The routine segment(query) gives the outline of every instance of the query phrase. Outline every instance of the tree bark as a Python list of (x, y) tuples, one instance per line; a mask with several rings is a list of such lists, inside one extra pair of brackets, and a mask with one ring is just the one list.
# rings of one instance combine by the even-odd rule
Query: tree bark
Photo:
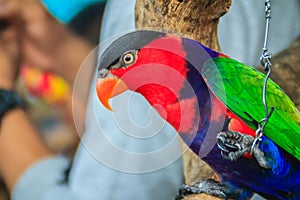
[(231, 4), (231, 0), (137, 0), (136, 5), (136, 27), (141, 28), (150, 27), (163, 29), (184, 35), (185, 36), (200, 41), (204, 45), (216, 50), (220, 51), (218, 40), (217, 29), (219, 18), (227, 12)]

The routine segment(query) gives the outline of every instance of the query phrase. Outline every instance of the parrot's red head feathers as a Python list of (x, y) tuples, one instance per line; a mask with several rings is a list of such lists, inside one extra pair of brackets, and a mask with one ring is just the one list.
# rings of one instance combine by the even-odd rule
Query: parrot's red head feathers
[[(128, 60), (132, 59), (132, 63), (125, 67), (117, 68), (113, 68), (110, 70), (110, 74), (119, 78), (127, 85), (129, 89), (140, 93), (152, 104), (168, 104), (176, 101), (183, 84), (186, 77), (187, 69), (185, 65), (184, 52), (182, 48), (181, 42), (178, 38), (165, 36), (165, 37), (156, 39), (148, 45), (140, 49), (125, 53), (121, 59), (125, 64), (127, 56)], [(161, 45), (166, 45), (165, 48), (172, 44), (172, 49), (176, 49), (181, 55), (176, 54), (167, 50)], [(161, 48), (155, 44), (160, 44)]]
[[(108, 53), (104, 52), (103, 57), (105, 58), (100, 65), (103, 66), (107, 65), (106, 68), (100, 70), (99, 77), (102, 78), (109, 76), (120, 79), (127, 85), (128, 89), (141, 93), (152, 104), (168, 104), (176, 101), (180, 91), (183, 86), (183, 83), (186, 77), (187, 71), (185, 59), (186, 53), (183, 48), (180, 38), (167, 34), (150, 31), (147, 35), (150, 39), (143, 38), (142, 44), (136, 44), (136, 48), (128, 44), (127, 49), (122, 49), (124, 52), (114, 59), (107, 58)], [(98, 93), (99, 98), (103, 95), (101, 95), (104, 91), (107, 97), (107, 91), (99, 88)], [(127, 35), (126, 41), (134, 38), (127, 37)], [(112, 64), (106, 64), (108, 59)], [(112, 50), (108, 49), (107, 51), (111, 52)], [(133, 40), (137, 41), (136, 38)]]

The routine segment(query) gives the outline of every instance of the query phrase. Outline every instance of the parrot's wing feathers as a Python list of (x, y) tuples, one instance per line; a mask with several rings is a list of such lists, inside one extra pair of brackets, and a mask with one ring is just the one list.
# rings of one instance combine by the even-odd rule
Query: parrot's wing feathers
[[(250, 126), (255, 129), (259, 121), (265, 117), (265, 111), (262, 99), (262, 94), (265, 75), (253, 68), (229, 58), (218, 57), (207, 61), (202, 67), (201, 72), (209, 88), (228, 108)], [(271, 80), (269, 80), (267, 86), (267, 94), (266, 98), (269, 111), (274, 106), (274, 111), (265, 128), (264, 133), (278, 145), (300, 160), (300, 114), (294, 104), (287, 95), (283, 92), (281, 88)]]

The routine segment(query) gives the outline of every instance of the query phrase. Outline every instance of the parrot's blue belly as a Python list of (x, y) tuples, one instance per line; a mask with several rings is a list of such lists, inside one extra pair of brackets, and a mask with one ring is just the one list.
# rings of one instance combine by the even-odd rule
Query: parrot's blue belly
[(205, 157), (202, 159), (206, 162), (216, 171), (222, 181), (223, 182), (235, 187), (252, 191), (257, 193), (269, 199), (289, 199), (293, 200), (300, 199), (300, 162), (292, 157), (289, 157), (288, 160), (283, 167), (287, 169), (276, 175), (271, 170), (260, 167), (256, 160), (253, 158), (248, 158), (242, 157), (235, 161), (231, 161), (224, 159), (221, 155), (219, 148), (216, 145), (211, 152)]

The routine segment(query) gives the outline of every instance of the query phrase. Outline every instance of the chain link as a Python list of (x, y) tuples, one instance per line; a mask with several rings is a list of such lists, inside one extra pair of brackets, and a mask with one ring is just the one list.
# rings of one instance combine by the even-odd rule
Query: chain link
[(271, 64), (272, 66), (271, 60), (272, 56), (267, 47), (268, 45), (269, 28), (271, 16), (271, 4), (270, 0), (265, 0), (265, 9), (266, 25), (264, 42), (262, 54), (260, 58), (260, 62), (267, 74), (264, 81), (262, 98), (265, 111), (265, 117), (258, 122), (258, 127), (256, 131), (256, 136), (251, 148), (251, 155), (253, 152), (253, 148), (257, 145), (258, 145), (261, 140), (261, 138), (264, 134), (264, 129), (268, 122), (274, 110), (274, 107), (271, 107), (271, 109), (269, 113), (266, 96), (267, 87), (267, 83), (271, 73)]

